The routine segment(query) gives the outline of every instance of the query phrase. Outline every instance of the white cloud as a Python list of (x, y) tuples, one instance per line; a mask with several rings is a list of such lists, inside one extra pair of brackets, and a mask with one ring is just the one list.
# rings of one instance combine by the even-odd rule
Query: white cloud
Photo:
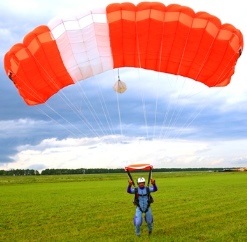
[(21, 119), (14, 120), (0, 120), (0, 134), (2, 139), (5, 138), (10, 138), (23, 136), (32, 134), (33, 131), (47, 127), (48, 127), (52, 124), (51, 121), (36, 120), (25, 118)]
[[(134, 163), (151, 163), (157, 168), (165, 167), (169, 168), (176, 167), (186, 168), (187, 167), (225, 167), (240, 166), (244, 164), (243, 160), (247, 158), (245, 151), (245, 145), (247, 140), (224, 141), (219, 143), (209, 143), (205, 141), (173, 140), (147, 140), (136, 137), (131, 139), (125, 137), (102, 137), (100, 138), (94, 138), (68, 139), (58, 140), (55, 138), (44, 140), (36, 145), (24, 145), (18, 147), (18, 152), (12, 157), (15, 162), (1, 165), (0, 169), (9, 169), (13, 168), (18, 169), (39, 169), (42, 163), (42, 169), (61, 168), (68, 168), (72, 169), (83, 168), (123, 168), (128, 165)], [(222, 157), (228, 153), (227, 160)], [(117, 143), (116, 138), (119, 138)]]

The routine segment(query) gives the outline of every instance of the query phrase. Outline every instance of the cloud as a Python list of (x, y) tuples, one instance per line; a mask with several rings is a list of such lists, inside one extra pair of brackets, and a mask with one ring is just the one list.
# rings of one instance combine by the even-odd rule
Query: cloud
[[(166, 167), (170, 168), (177, 167), (183, 168), (192, 167), (225, 167), (240, 166), (245, 164), (247, 157), (244, 150), (240, 148), (242, 144), (246, 144), (246, 140), (223, 141), (219, 144), (215, 143), (211, 144), (206, 141), (191, 141), (179, 139), (175, 140), (148, 140), (142, 137), (135, 137), (131, 138), (122, 136), (116, 137), (108, 136), (97, 138), (86, 138), (74, 139), (70, 138), (58, 140), (57, 138), (46, 139), (35, 145), (23, 145), (18, 147), (18, 151), (12, 158), (15, 162), (3, 164), (0, 168), (30, 169), (63, 168), (77, 169), (78, 168), (122, 168), (132, 163), (152, 163), (156, 168)], [(232, 148), (236, 143), (241, 145), (235, 149), (235, 155), (231, 155)], [(223, 158), (227, 152), (231, 153), (228, 159)]]

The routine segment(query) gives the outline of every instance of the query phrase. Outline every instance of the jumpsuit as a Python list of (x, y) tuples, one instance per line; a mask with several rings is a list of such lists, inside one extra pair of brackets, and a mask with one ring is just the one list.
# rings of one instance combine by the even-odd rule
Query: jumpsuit
[[(142, 219), (142, 214), (145, 213), (145, 221), (146, 221), (149, 233), (149, 235), (152, 231), (153, 227), (153, 217), (151, 208), (148, 204), (148, 196), (146, 187), (140, 188), (139, 186), (138, 188), (138, 192), (139, 206), (136, 206), (136, 209), (134, 219), (135, 232), (137, 236), (139, 236), (141, 232)], [(157, 187), (154, 183), (154, 185), (150, 187), (149, 188), (150, 193), (155, 192), (157, 191)], [(127, 191), (127, 192), (131, 194), (135, 194), (135, 188), (131, 188), (131, 186), (128, 186)]]

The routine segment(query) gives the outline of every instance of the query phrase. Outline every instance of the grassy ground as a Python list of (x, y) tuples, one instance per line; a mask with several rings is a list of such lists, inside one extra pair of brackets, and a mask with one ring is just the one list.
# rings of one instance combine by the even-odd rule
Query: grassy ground
[(136, 238), (132, 221), (135, 209), (132, 204), (133, 196), (126, 193), (126, 189), (128, 177), (124, 174), (80, 175), (56, 176), (0, 177), (0, 241), (62, 241), (66, 242), (75, 241), (153, 241), (161, 242), (166, 241), (219, 241), (226, 242), (239, 241), (247, 242), (247, 173), (242, 172), (236, 173), (180, 172), (178, 173), (154, 173), (153, 175), (157, 182), (159, 190), (153, 195), (155, 202), (152, 206), (154, 218), (154, 231), (151, 237), (148, 237), (145, 223), (143, 224), (141, 238)]

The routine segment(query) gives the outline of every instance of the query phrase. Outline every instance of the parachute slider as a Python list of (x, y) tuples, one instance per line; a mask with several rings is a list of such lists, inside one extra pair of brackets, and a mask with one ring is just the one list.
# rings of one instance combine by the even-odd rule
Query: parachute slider
[(127, 89), (127, 87), (125, 83), (120, 80), (119, 69), (118, 70), (118, 81), (114, 84), (113, 89), (118, 93), (124, 93)]
[(125, 83), (119, 79), (114, 85), (113, 88), (117, 93), (124, 93), (127, 89), (127, 87)]

